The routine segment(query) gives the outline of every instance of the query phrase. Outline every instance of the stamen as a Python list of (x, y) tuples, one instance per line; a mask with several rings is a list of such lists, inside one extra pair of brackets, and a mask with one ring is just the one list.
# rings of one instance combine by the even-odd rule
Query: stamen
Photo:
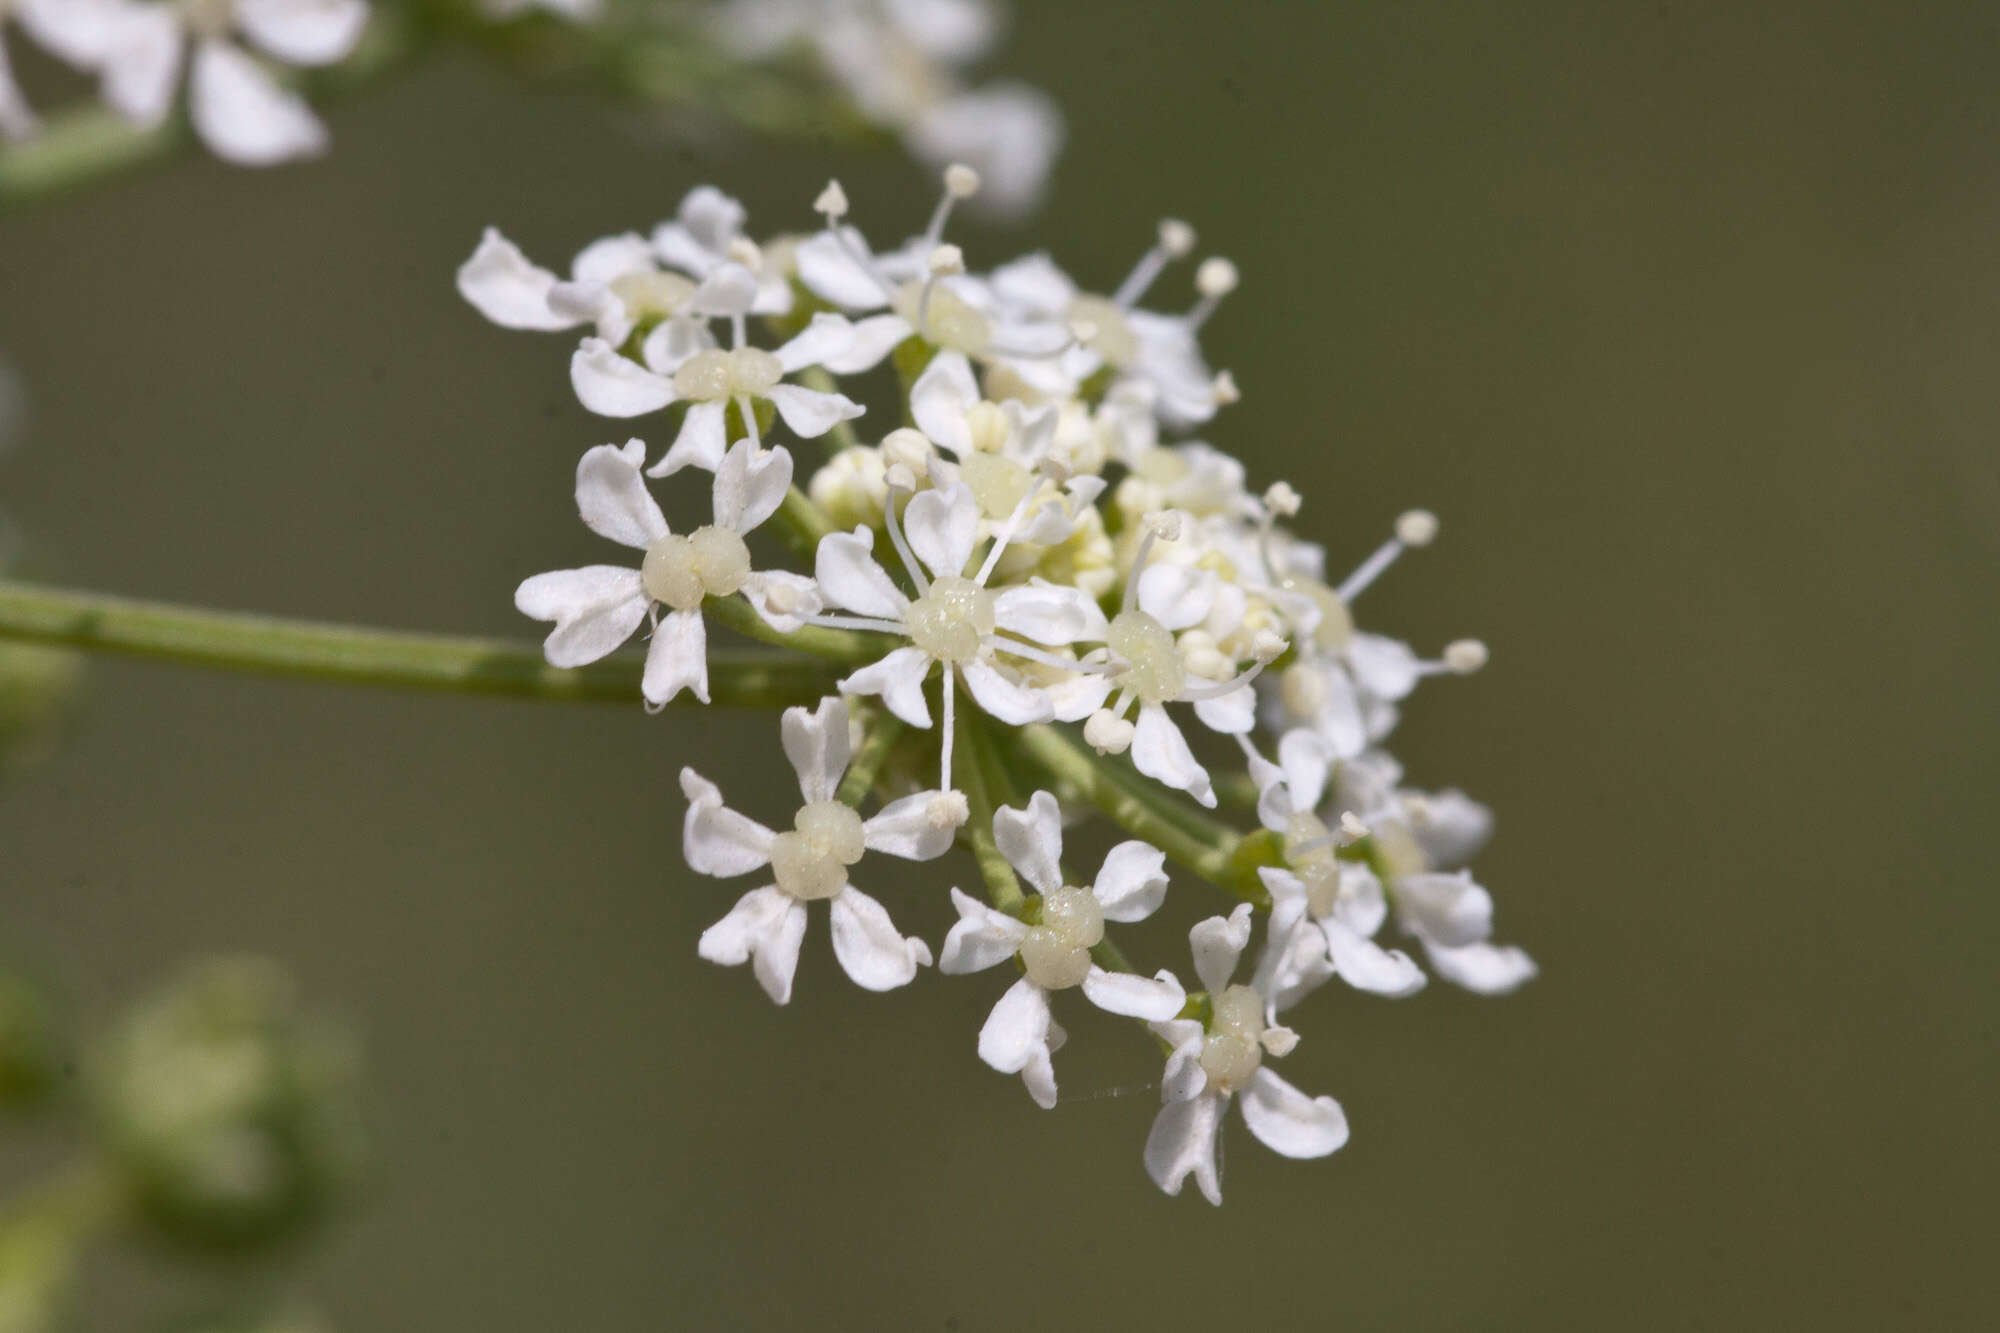
[(1141, 258), (1112, 296), (1113, 303), (1122, 309), (1130, 309), (1145, 293), (1170, 262), (1189, 253), (1195, 244), (1194, 228), (1176, 219), (1164, 219), (1159, 225), (1157, 242)]
[(837, 179), (831, 179), (813, 203), (813, 211), (825, 216), (830, 230), (837, 230), (838, 221), (849, 212), (849, 201)]
[(1223, 297), (1235, 289), (1239, 279), (1238, 271), (1230, 260), (1218, 256), (1204, 260), (1197, 271), (1196, 286), (1200, 298), (1186, 316), (1190, 332), (1197, 332), (1213, 313)]
[(1140, 578), (1155, 540), (1161, 538), (1171, 542), (1180, 539), (1181, 521), (1178, 511), (1169, 511), (1146, 514), (1141, 520), (1146, 529), (1128, 575), (1121, 601), (1121, 614), (1132, 611)]
[(825, 628), (886, 633), (904, 636), (908, 633), (907, 627), (897, 622), (879, 618), (833, 614), (818, 614), (802, 617), (802, 623)]
[(929, 247), (936, 247), (941, 241), (946, 224), (957, 201), (975, 195), (979, 190), (981, 182), (976, 170), (963, 164), (955, 163), (947, 167), (944, 173), (944, 192), (931, 218), (925, 233), (925, 239)]
[(741, 348), (745, 346), (747, 337), (745, 316), (740, 313), (731, 315), (732, 348)]
[(1398, 517), (1395, 528), (1395, 535), (1367, 558), (1335, 591), (1341, 601), (1350, 602), (1368, 587), (1399, 558), (1406, 549), (1428, 545), (1437, 533), (1438, 524), (1434, 515), (1422, 510), (1411, 510)]
[(1231, 371), (1225, 369), (1217, 373), (1212, 383), (1211, 392), (1216, 406), (1226, 406), (1233, 405), (1241, 400), (1241, 394)]
[(876, 284), (886, 299), (893, 298), (895, 289), (875, 265), (873, 257), (857, 245), (841, 222), (849, 210), (849, 200), (836, 178), (831, 180), (814, 202), (813, 209), (824, 217), (827, 231), (841, 250)]
[(943, 670), (941, 768), (940, 790), (953, 790), (952, 777), (952, 758), (954, 729), (954, 701), (955, 689), (954, 670), (951, 663), (942, 663)]
[(977, 585), (984, 587), (1006, 547), (1042, 488), (1038, 483), (1031, 487), (1023, 495), (1008, 518), (995, 535), (990, 548), (974, 580)]
[(1302, 505), (1302, 496), (1288, 483), (1282, 480), (1272, 484), (1264, 493), (1262, 498), (1264, 506), (1271, 515), (1288, 518), (1296, 516)]
[(1071, 658), (1067, 658), (1030, 646), (1019, 641), (995, 636), (986, 640), (986, 646), (997, 652), (1015, 656), (1079, 674), (1094, 675), (1109, 675), (1120, 669), (1107, 662), (1086, 662)]
[(919, 295), (916, 324), (919, 335), (929, 339), (928, 315), (933, 293), (937, 282), (944, 277), (956, 275), (964, 272), (963, 252), (956, 245), (937, 245), (929, 254), (926, 261), (928, 275)]
[(914, 556), (904, 536), (897, 510), (897, 492), (902, 489), (908, 495), (908, 489), (891, 484), (884, 508), (886, 524), (891, 540), (920, 596), (928, 594), (929, 584), (922, 567)]
[(735, 403), (743, 417), (748, 439), (752, 445), (752, 458), (759, 456), (762, 448), (753, 400), (747, 395), (740, 394), (735, 397)]
[(1488, 648), (1481, 640), (1466, 639), (1453, 642), (1446, 647), (1440, 660), (1418, 663), (1418, 673), (1426, 677), (1445, 674), (1464, 675), (1474, 674), (1485, 666), (1489, 658)]
[(1191, 702), (1217, 698), (1254, 681), (1268, 663), (1260, 661), (1228, 680), (1197, 686), (1184, 687), (1180, 696), (1181, 700)]

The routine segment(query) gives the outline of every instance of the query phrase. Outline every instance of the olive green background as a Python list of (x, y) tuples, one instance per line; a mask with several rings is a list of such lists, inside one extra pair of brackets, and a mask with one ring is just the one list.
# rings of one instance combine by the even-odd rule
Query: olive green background
[[(693, 760), (752, 808), (778, 815), (785, 771), (770, 718), (385, 696), (105, 662), (72, 746), (0, 797), (0, 872), (9, 940), (100, 1016), (190, 951), (270, 952), (369, 1033), (383, 1161), (367, 1198), (286, 1276), (352, 1330), (783, 1328), (1979, 1329), (1994, 1326), (1995, 1050), (1996, 555), (2000, 555), (2000, 21), (1991, 5), (1023, 3), (1002, 66), (1053, 91), (1072, 123), (1052, 202), (1031, 230), (954, 230), (979, 265), (1046, 243), (1087, 282), (1114, 283), (1166, 213), (1189, 218), (1245, 275), (1206, 339), (1247, 395), (1210, 432), (1262, 481), (1291, 479), (1338, 566), (1362, 555), (1405, 506), (1439, 511), (1444, 535), (1363, 599), (1363, 621), (1428, 646), (1477, 633), (1495, 650), (1486, 674), (1423, 689), (1395, 743), (1419, 783), (1462, 786), (1497, 807), (1500, 833), (1478, 869), (1544, 976), (1515, 998), (1482, 1001), (1439, 985), (1399, 1003), (1328, 989), (1303, 1011), (1289, 1078), (1344, 1100), (1355, 1137), (1328, 1162), (1282, 1162), (1229, 1124), (1225, 1208), (1157, 1193), (1139, 1164), (1154, 1097), (1157, 1062), (1120, 1027), (1079, 1016), (1051, 1114), (973, 1056), (995, 975), (868, 996), (838, 975), (816, 922), (789, 1009), (692, 951), (738, 891), (679, 869), (677, 766)], [(687, 134), (581, 96), (530, 95), (466, 63), (431, 69), (338, 108), (324, 163), (259, 175), (193, 160), (0, 222), (0, 341), (35, 393), (33, 432), (0, 479), (47, 572), (95, 588), (387, 625), (531, 634), (509, 607), (519, 577), (601, 555), (568, 499), (576, 453), (622, 433), (570, 401), (563, 338), (495, 330), (457, 300), (450, 275), (488, 222), (557, 263), (591, 237), (657, 220), (700, 180), (740, 194), (761, 231), (797, 227), (832, 172), (881, 236), (920, 224), (932, 186), (898, 155)], [(150, 1259), (95, 1267), (89, 1310), (107, 1328), (186, 1290)], [(952, 863), (867, 877), (907, 928), (942, 936)], [(1204, 889), (1188, 882), (1133, 946), (1149, 965), (1179, 962)]]

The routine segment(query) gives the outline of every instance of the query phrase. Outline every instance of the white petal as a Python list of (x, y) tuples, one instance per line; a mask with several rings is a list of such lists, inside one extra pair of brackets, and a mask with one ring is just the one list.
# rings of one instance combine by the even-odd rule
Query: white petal
[(641, 357), (647, 367), (661, 376), (670, 376), (697, 353), (715, 348), (715, 340), (704, 320), (677, 315), (662, 321), (647, 334), (641, 345)]
[(1063, 886), (1059, 863), (1062, 853), (1061, 810), (1055, 798), (1049, 791), (1035, 791), (1025, 808), (1001, 806), (995, 810), (992, 819), (992, 832), (998, 848), (1010, 864), (1041, 894), (1051, 893)]
[(996, 296), (1005, 304), (1021, 307), (1034, 315), (1064, 317), (1077, 294), (1076, 285), (1052, 260), (1046, 252), (1036, 252), (995, 268), (990, 279)]
[(261, 166), (317, 154), (327, 146), (327, 133), (302, 98), (275, 83), (259, 63), (234, 45), (211, 39), (198, 46), (191, 74), (190, 115), (199, 136), (219, 156), (238, 165)]
[(1023, 1083), (1033, 1100), (1044, 1110), (1053, 1109), (1058, 1099), (1058, 1091), (1050, 1053), (1062, 1044), (1063, 1034), (1061, 1028), (1052, 1022), (1049, 1042), (1032, 1053), (1029, 1059), (1020, 1072)]
[(1003, 962), (1015, 954), (1028, 929), (1022, 922), (992, 908), (954, 887), (950, 894), (960, 917), (947, 934), (940, 953), (939, 970), (947, 974), (964, 974), (983, 970)]
[(1048, 720), (1053, 717), (1053, 706), (1047, 694), (1040, 689), (1015, 680), (985, 661), (975, 659), (961, 664), (958, 669), (968, 691), (984, 712), (1003, 722), (1016, 726)]
[(802, 795), (806, 803), (831, 801), (850, 760), (849, 713), (843, 700), (831, 696), (822, 699), (813, 712), (797, 706), (784, 710), (781, 721), (782, 746), (797, 775)]
[(651, 250), (647, 240), (634, 233), (628, 232), (594, 240), (575, 256), (570, 267), (570, 277), (574, 283), (606, 287), (618, 278), (637, 273), (648, 273), (654, 270)]
[(1367, 747), (1368, 735), (1355, 685), (1347, 672), (1336, 666), (1329, 666), (1320, 671), (1324, 700), (1313, 724), (1326, 739), (1338, 758), (1349, 759), (1361, 753)]
[(758, 295), (759, 287), (756, 277), (744, 266), (738, 263), (725, 261), (714, 268), (704, 277), (693, 294), (688, 298), (687, 309), (696, 314), (714, 317), (730, 317), (748, 314)]
[(902, 519), (907, 540), (917, 557), (935, 576), (957, 576), (964, 573), (977, 540), (980, 509), (970, 489), (961, 482), (946, 489), (930, 489), (917, 493), (906, 504)]
[(1393, 997), (1407, 996), (1423, 988), (1427, 980), (1419, 967), (1403, 951), (1386, 949), (1331, 918), (1319, 922), (1332, 965), (1344, 981), (1358, 990)]
[(782, 633), (793, 633), (803, 626), (806, 617), (819, 614), (824, 608), (817, 585), (810, 577), (786, 571), (752, 571), (740, 591), (765, 622)]
[(599, 660), (626, 642), (643, 622), (649, 604), (636, 569), (599, 565), (535, 575), (518, 586), (514, 600), (518, 610), (535, 619), (556, 621), (556, 627), (545, 641), (545, 656), (552, 666), (571, 668)]
[(1419, 677), (1418, 659), (1407, 645), (1384, 636), (1357, 632), (1351, 638), (1344, 652), (1363, 690), (1387, 700), (1401, 699), (1413, 689)]
[(864, 414), (864, 408), (839, 393), (829, 393), (789, 384), (778, 384), (765, 395), (774, 405), (788, 428), (801, 438), (818, 438), (842, 421), (854, 419)]
[(1135, 922), (1151, 916), (1163, 903), (1168, 887), (1164, 853), (1144, 841), (1128, 840), (1115, 845), (1107, 855), (1093, 884), (1093, 893), (1101, 906), (1106, 919), (1115, 922)]
[(1214, 916), (1197, 923), (1190, 931), (1190, 944), (1196, 972), (1205, 990), (1212, 995), (1220, 994), (1228, 985), (1251, 934), (1251, 905), (1245, 903), (1238, 906), (1228, 918)]
[(712, 185), (694, 186), (683, 198), (676, 210), (678, 229), (692, 248), (711, 256), (725, 252), (730, 244), (741, 232), (747, 218), (747, 210), (738, 200)]
[[(37, 44), (64, 61), (82, 68), (92, 68), (104, 61), (125, 32), (124, 25), (147, 13), (144, 7), (135, 8), (126, 0), (16, 0), (13, 14)], [(180, 27), (170, 11), (154, 11), (152, 23), (162, 22), (177, 36)]]
[(1246, 735), (1255, 728), (1255, 693), (1250, 684), (1246, 683), (1219, 696), (1195, 700), (1193, 707), (1198, 719), (1213, 731), (1228, 735)]
[(1112, 972), (1093, 965), (1082, 983), (1084, 994), (1097, 1007), (1109, 1013), (1149, 1021), (1166, 1021), (1180, 1013), (1187, 999), (1184, 989), (1171, 973), (1163, 969), (1150, 979), (1129, 973)]
[(634, 439), (621, 446), (607, 445), (594, 446), (583, 455), (576, 472), (576, 502), (583, 522), (599, 535), (623, 545), (643, 551), (669, 531), (659, 506), (646, 487), (640, 471), (645, 452), (644, 442)]
[(683, 689), (690, 689), (704, 704), (709, 701), (707, 674), (705, 624), (700, 611), (674, 611), (664, 617), (654, 631), (647, 655), (642, 680), (642, 693), (647, 703), (657, 708), (665, 705)]
[(684, 767), (679, 775), (683, 793), (689, 804), (683, 827), (683, 856), (690, 868), (701, 874), (724, 878), (743, 874), (767, 864), (775, 835), (768, 828), (724, 806), (717, 787), (690, 768)]
[(793, 459), (781, 445), (763, 450), (746, 439), (739, 441), (727, 451), (717, 467), (713, 495), (713, 515), (716, 525), (741, 533), (749, 533), (768, 519), (782, 503), (793, 476)]
[(932, 659), (916, 647), (904, 647), (893, 651), (878, 661), (854, 672), (837, 684), (846, 693), (880, 695), (891, 712), (910, 725), (927, 728), (932, 724), (922, 686), (932, 667)]
[(171, 107), (185, 47), (183, 28), (176, 12), (163, 6), (122, 6), (105, 45), (92, 59), (101, 62), (102, 89), (107, 102), (122, 116), (148, 127), (163, 120)]
[(940, 813), (948, 807), (940, 791), (917, 792), (888, 804), (862, 825), (867, 849), (911, 860), (932, 860), (950, 850), (959, 827), (955, 819), (942, 818)]
[(1457, 948), (1442, 948), (1426, 942), (1425, 951), (1433, 967), (1441, 977), (1467, 989), (1484, 994), (1502, 994), (1512, 991), (1537, 975), (1538, 970), (1531, 957), (1518, 947), (1476, 943)]
[[(833, 304), (855, 311), (877, 309), (887, 304), (887, 296), (876, 279), (857, 263), (831, 233), (823, 231), (799, 244), (795, 252), (798, 275), (802, 283), (816, 295)], [(867, 253), (867, 243), (858, 231), (848, 227), (844, 232), (857, 252)]]
[(500, 326), (517, 329), (554, 330), (571, 327), (579, 321), (551, 310), (549, 301), (556, 275), (529, 262), (521, 251), (495, 228), (488, 227), (473, 255), (457, 270), (457, 288), (461, 295), (487, 318)]
[(1280, 738), (1277, 757), (1296, 810), (1309, 812), (1318, 808), (1324, 796), (1327, 781), (1335, 756), (1326, 738), (1306, 728), (1295, 728)]
[(745, 894), (728, 914), (701, 935), (697, 952), (703, 959), (725, 965), (736, 965), (753, 960), (755, 976), (773, 1001), (783, 1005), (789, 1000), (806, 923), (805, 904), (768, 885)]
[(1395, 879), (1393, 891), (1399, 916), (1406, 927), (1428, 942), (1447, 948), (1457, 948), (1486, 939), (1491, 934), (1493, 905), (1489, 894), (1473, 881), (1468, 871), (1447, 874), (1433, 873), (1405, 875)]
[(980, 400), (980, 394), (967, 359), (962, 353), (946, 350), (935, 355), (912, 387), (910, 394), (910, 410), (917, 427), (940, 448), (955, 455), (967, 455), (973, 448), (966, 416), (968, 409)]
[(670, 475), (689, 465), (711, 472), (718, 468), (725, 454), (726, 438), (725, 428), (726, 404), (719, 402), (698, 402), (689, 404), (675, 441), (661, 460), (648, 470), (648, 475), (658, 477)]
[(825, 597), (834, 605), (863, 616), (901, 621), (910, 604), (872, 554), (872, 532), (864, 526), (849, 533), (831, 533), (821, 539), (815, 557), (815, 576)]
[(1139, 608), (1169, 629), (1177, 631), (1194, 626), (1206, 618), (1214, 602), (1219, 578), (1214, 571), (1198, 567), (1166, 563), (1151, 563), (1140, 575), (1137, 597)]
[(1101, 642), (1109, 627), (1100, 608), (1088, 594), (1076, 587), (1059, 586), (1038, 578), (1025, 585), (1007, 588), (994, 598), (996, 626), (1001, 629), (1046, 646), (1066, 646), (1080, 641)]
[(1237, 1098), (1245, 1122), (1256, 1137), (1274, 1151), (1289, 1158), (1306, 1159), (1328, 1156), (1346, 1143), (1349, 1132), (1344, 1112), (1334, 1098), (1322, 1096), (1311, 1099), (1266, 1067), (1259, 1067)]
[(632, 325), (622, 301), (606, 287), (597, 284), (556, 281), (547, 291), (546, 304), (552, 314), (565, 320), (567, 325), (588, 323), (595, 325), (596, 335), (614, 346), (622, 345), (631, 332)]
[(819, 365), (847, 350), (854, 339), (854, 324), (844, 316), (834, 313), (822, 312), (814, 315), (808, 327), (778, 348), (775, 354), (783, 370), (788, 374), (813, 365)]
[(1300, 921), (1298, 914), (1293, 914), (1290, 923), (1281, 928), (1274, 911), (1271, 925), (1267, 929), (1267, 941), (1252, 983), (1274, 1012), (1281, 1012), (1295, 1005), (1337, 975), (1328, 951), (1326, 935), (1317, 923)]
[(1203, 1095), (1163, 1105), (1153, 1123), (1143, 1152), (1147, 1171), (1156, 1184), (1169, 1195), (1177, 1195), (1187, 1177), (1193, 1175), (1203, 1195), (1213, 1206), (1221, 1203), (1220, 1179), (1216, 1157), (1218, 1135), (1224, 1100), (1217, 1095)]
[(1472, 858), (1490, 837), (1493, 825), (1492, 813), (1487, 807), (1457, 790), (1447, 790), (1430, 795), (1423, 806), (1423, 818), (1411, 818), (1411, 830), (1432, 866), (1449, 869), (1459, 867)]
[(1206, 771), (1195, 759), (1182, 733), (1160, 704), (1147, 704), (1140, 709), (1131, 748), (1132, 759), (1138, 771), (1171, 787), (1187, 792), (1203, 805), (1212, 808), (1217, 804), (1211, 781)]
[(832, 899), (830, 921), (834, 951), (839, 962), (853, 982), (871, 991), (884, 991), (905, 985), (914, 979), (918, 967), (932, 962), (930, 951), (921, 939), (901, 936), (884, 908), (877, 901), (849, 885)]
[(1161, 1080), (1161, 1097), (1164, 1102), (1186, 1101), (1202, 1094), (1207, 1084), (1206, 1074), (1198, 1061), (1206, 1041), (1201, 1022), (1185, 1019), (1173, 1019), (1148, 1025), (1152, 1031), (1171, 1046)]
[(252, 40), (270, 54), (296, 65), (322, 65), (336, 62), (350, 53), (360, 38), (369, 18), (368, 0), (234, 0), (234, 18)]
[(899, 315), (887, 314), (867, 318), (854, 323), (851, 341), (844, 351), (822, 362), (826, 369), (836, 375), (858, 374), (874, 368), (899, 344), (912, 335), (912, 327)]
[(1037, 1051), (1045, 1051), (1052, 1017), (1046, 991), (1023, 976), (1014, 983), (995, 1005), (981, 1029), (978, 1040), (978, 1052), (980, 1059), (1000, 1073), (1019, 1073)]
[(601, 338), (589, 337), (582, 340), (572, 357), (570, 371), (572, 386), (581, 404), (592, 413), (614, 417), (629, 417), (657, 411), (675, 400), (672, 382), (625, 358)]
[(1387, 912), (1386, 898), (1380, 881), (1369, 867), (1362, 863), (1342, 861), (1339, 866), (1338, 890), (1333, 906), (1332, 916), (1348, 928), (1365, 937), (1373, 937), (1384, 922)]
[(1064, 722), (1076, 722), (1084, 720), (1104, 704), (1114, 685), (1109, 675), (1094, 673), (1078, 673), (1047, 688), (1055, 719)]

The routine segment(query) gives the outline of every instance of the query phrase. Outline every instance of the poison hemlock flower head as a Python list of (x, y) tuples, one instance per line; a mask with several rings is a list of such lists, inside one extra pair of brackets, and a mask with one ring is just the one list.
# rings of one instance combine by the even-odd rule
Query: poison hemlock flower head
[[(804, 799), (784, 832), (740, 814), (695, 770), (684, 770), (686, 861), (700, 874), (764, 876), (699, 942), (702, 958), (751, 967), (772, 998), (788, 1002), (811, 901), (827, 898), (835, 957), (864, 988), (910, 984), (932, 951), (892, 923), (956, 908), (938, 954), (942, 974), (1018, 969), (977, 1033), (976, 1053), (1047, 1108), (1056, 1101), (1057, 991), (1076, 989), (1101, 1011), (1145, 1025), (1170, 1051), (1145, 1165), (1169, 1193), (1189, 1179), (1219, 1202), (1221, 1119), (1233, 1101), (1257, 1138), (1287, 1157), (1324, 1157), (1348, 1136), (1340, 1105), (1296, 1090), (1269, 1066), (1297, 1040), (1288, 1024), (1328, 980), (1381, 996), (1413, 996), (1434, 976), (1485, 994), (1511, 990), (1535, 973), (1524, 951), (1492, 942), (1492, 899), (1462, 866), (1485, 838), (1491, 816), (1460, 792), (1411, 789), (1385, 745), (1419, 681), (1479, 670), (1485, 647), (1460, 639), (1433, 660), (1356, 624), (1354, 602), (1407, 550), (1432, 541), (1438, 521), (1415, 510), (1347, 577), (1329, 579), (1325, 551), (1296, 530), (1309, 495), (1184, 432), (1239, 395), (1197, 344), (1237, 274), (1225, 260), (1196, 266), (1194, 306), (1178, 314), (1149, 314), (1140, 302), (1195, 244), (1191, 229), (1171, 222), (1115, 291), (1094, 296), (1040, 253), (984, 272), (944, 235), (956, 208), (991, 186), (988, 169), (953, 162), (924, 231), (894, 249), (871, 249), (836, 182), (813, 202), (825, 225), (806, 239), (751, 238), (742, 206), (711, 186), (689, 190), (671, 220), (588, 245), (561, 278), (491, 231), (458, 274), (466, 299), (506, 327), (580, 331), (571, 380), (586, 407), (612, 417), (665, 411), (675, 441), (650, 468), (641, 443), (593, 448), (578, 469), (577, 507), (593, 531), (644, 553), (639, 567), (599, 566), (540, 575), (520, 586), (520, 609), (555, 623), (545, 653), (559, 667), (597, 660), (651, 624), (642, 693), (648, 706), (709, 697), (706, 615), (774, 646), (772, 705), (839, 692), (781, 725)], [(1246, 983), (1233, 980), (1257, 910), (1247, 905), (1194, 926), (1196, 994), (1169, 971), (1125, 961), (1118, 930), (1163, 908), (1170, 856), (1189, 891), (1266, 901), (1262, 949)], [(889, 908), (847, 880), (867, 851), (929, 861), (958, 843), (974, 853), (985, 895), (950, 887), (963, 876), (865, 875)], [(686, 535), (669, 532), (646, 475), (708, 490), (714, 523)], [(1086, 885), (1063, 866), (1064, 827), (1098, 816), (1121, 834)], [(754, 568), (745, 534), (768, 522), (789, 537), (794, 567)], [(793, 454), (819, 461), (792, 489)]]
[(941, 792), (921, 792), (893, 801), (867, 820), (836, 795), (850, 759), (849, 718), (844, 702), (828, 697), (813, 711), (790, 708), (783, 715), (783, 746), (798, 776), (803, 800), (790, 830), (779, 834), (724, 805), (718, 789), (690, 767), (682, 769), (681, 784), (689, 805), (684, 825), (684, 853), (690, 867), (703, 874), (729, 878), (768, 868), (776, 882), (753, 890), (700, 938), (699, 956), (727, 966), (750, 962), (759, 982), (776, 1003), (788, 1003), (807, 920), (807, 903), (827, 899), (835, 957), (856, 985), (879, 992), (908, 984), (933, 955), (921, 939), (901, 936), (881, 904), (849, 883), (848, 872), (870, 850), (918, 862), (937, 858), (950, 849), (963, 815), (962, 806)]

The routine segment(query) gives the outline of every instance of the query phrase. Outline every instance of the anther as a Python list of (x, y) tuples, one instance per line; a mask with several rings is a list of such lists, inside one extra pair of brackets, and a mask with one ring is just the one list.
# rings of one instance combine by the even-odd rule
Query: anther
[(1439, 522), (1435, 515), (1429, 511), (1417, 509), (1408, 511), (1398, 517), (1395, 526), (1395, 533), (1398, 540), (1409, 547), (1423, 547), (1429, 545), (1438, 534)]
[(965, 270), (964, 256), (960, 247), (952, 244), (940, 244), (931, 251), (926, 260), (927, 269), (933, 277), (942, 277), (962, 274)]
[(1302, 506), (1302, 497), (1288, 482), (1278, 481), (1267, 488), (1262, 497), (1265, 507), (1274, 515), (1287, 518), (1296, 516)]
[(1350, 841), (1358, 841), (1369, 836), (1370, 831), (1366, 824), (1352, 811), (1344, 811), (1339, 822), (1340, 831), (1347, 836)]
[(969, 818), (969, 803), (965, 794), (956, 790), (938, 792), (926, 803), (925, 812), (927, 820), (934, 829), (955, 828), (964, 825)]
[(1443, 659), (1447, 667), (1455, 674), (1466, 675), (1476, 672), (1486, 665), (1489, 658), (1488, 649), (1482, 641), (1474, 639), (1463, 639), (1450, 643), (1444, 651)]
[(1218, 256), (1203, 260), (1196, 273), (1196, 291), (1204, 298), (1217, 300), (1233, 291), (1238, 284), (1239, 276), (1236, 266), (1228, 259)]
[(1159, 248), (1170, 258), (1177, 259), (1190, 253), (1196, 243), (1196, 234), (1193, 227), (1181, 220), (1170, 218), (1161, 220), (1158, 229)]
[(962, 163), (952, 163), (945, 169), (944, 180), (946, 191), (956, 198), (968, 198), (978, 193), (981, 187), (981, 177), (975, 169)]
[(901, 469), (897, 474), (899, 480), (906, 475), (913, 490), (915, 479), (927, 476), (932, 447), (930, 440), (919, 431), (911, 428), (898, 428), (884, 437), (880, 445), (882, 458), (890, 469)]
[(1083, 733), (1085, 741), (1101, 754), (1116, 754), (1125, 752), (1131, 745), (1136, 729), (1132, 723), (1116, 716), (1107, 709), (1099, 709), (1086, 721)]
[(1241, 401), (1241, 393), (1231, 372), (1226, 369), (1217, 373), (1211, 385), (1211, 392), (1214, 402), (1219, 406), (1229, 406)]
[(762, 252), (755, 242), (748, 237), (738, 236), (731, 241), (728, 247), (728, 257), (735, 262), (755, 272), (762, 268)]
[(837, 179), (831, 179), (813, 203), (813, 210), (825, 216), (830, 224), (845, 216), (849, 210), (849, 203), (842, 187)]

